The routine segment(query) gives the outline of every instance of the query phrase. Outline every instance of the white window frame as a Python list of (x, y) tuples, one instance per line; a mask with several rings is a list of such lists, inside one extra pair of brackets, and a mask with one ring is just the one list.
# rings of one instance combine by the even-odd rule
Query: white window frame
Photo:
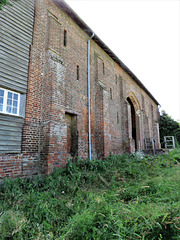
[[(4, 92), (4, 96), (3, 107), (3, 111), (0, 111), (0, 115), (1, 113), (10, 115), (19, 116), (20, 108), (20, 94), (14, 91), (13, 91), (6, 89), (0, 87), (0, 90), (3, 90)], [(17, 114), (13, 113), (10, 113), (6, 111), (7, 106), (8, 92), (13, 93), (11, 94), (16, 94), (18, 95), (17, 106)]]

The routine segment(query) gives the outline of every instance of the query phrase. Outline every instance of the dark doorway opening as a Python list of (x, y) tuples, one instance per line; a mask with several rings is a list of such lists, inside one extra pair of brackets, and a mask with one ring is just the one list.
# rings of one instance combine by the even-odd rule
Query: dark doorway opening
[(67, 154), (68, 154), (73, 157), (77, 156), (78, 154), (78, 140), (77, 123), (77, 115), (72, 114), (68, 113), (65, 113), (66, 122), (67, 128)]
[(128, 96), (127, 100), (130, 105), (131, 109), (131, 116), (132, 130), (132, 139), (134, 139), (135, 143), (135, 149), (137, 149), (137, 144), (136, 129), (136, 114), (134, 106), (130, 98)]

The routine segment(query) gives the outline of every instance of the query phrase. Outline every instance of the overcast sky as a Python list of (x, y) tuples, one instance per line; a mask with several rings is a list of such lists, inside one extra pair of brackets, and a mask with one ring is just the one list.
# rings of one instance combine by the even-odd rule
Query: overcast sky
[(93, 0), (65, 0), (71, 7), (101, 39), (121, 60), (133, 72), (152, 94), (160, 104), (161, 106), (160, 110), (165, 110), (174, 120), (180, 120), (180, 41), (180, 0)]

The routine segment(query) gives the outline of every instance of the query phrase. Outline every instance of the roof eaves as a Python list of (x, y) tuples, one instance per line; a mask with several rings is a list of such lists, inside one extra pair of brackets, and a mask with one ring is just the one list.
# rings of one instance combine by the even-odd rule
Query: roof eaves
[[(145, 91), (157, 105), (161, 105), (158, 102), (149, 91), (142, 83), (127, 66), (117, 57), (103, 41), (95, 34), (93, 38), (94, 41), (111, 57), (127, 74)], [(70, 18), (74, 20), (79, 27), (90, 37), (94, 33), (93, 31), (74, 11), (64, 0), (53, 0), (59, 8), (67, 14)]]

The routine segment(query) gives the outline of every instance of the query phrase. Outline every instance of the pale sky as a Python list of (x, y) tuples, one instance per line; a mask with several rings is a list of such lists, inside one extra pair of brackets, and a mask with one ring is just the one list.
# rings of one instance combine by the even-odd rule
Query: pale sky
[(180, 40), (180, 0), (96, 0), (65, 0), (79, 16), (96, 34), (120, 59), (139, 79), (151, 93), (160, 104), (161, 106), (160, 110), (165, 110), (175, 121), (180, 120)]

